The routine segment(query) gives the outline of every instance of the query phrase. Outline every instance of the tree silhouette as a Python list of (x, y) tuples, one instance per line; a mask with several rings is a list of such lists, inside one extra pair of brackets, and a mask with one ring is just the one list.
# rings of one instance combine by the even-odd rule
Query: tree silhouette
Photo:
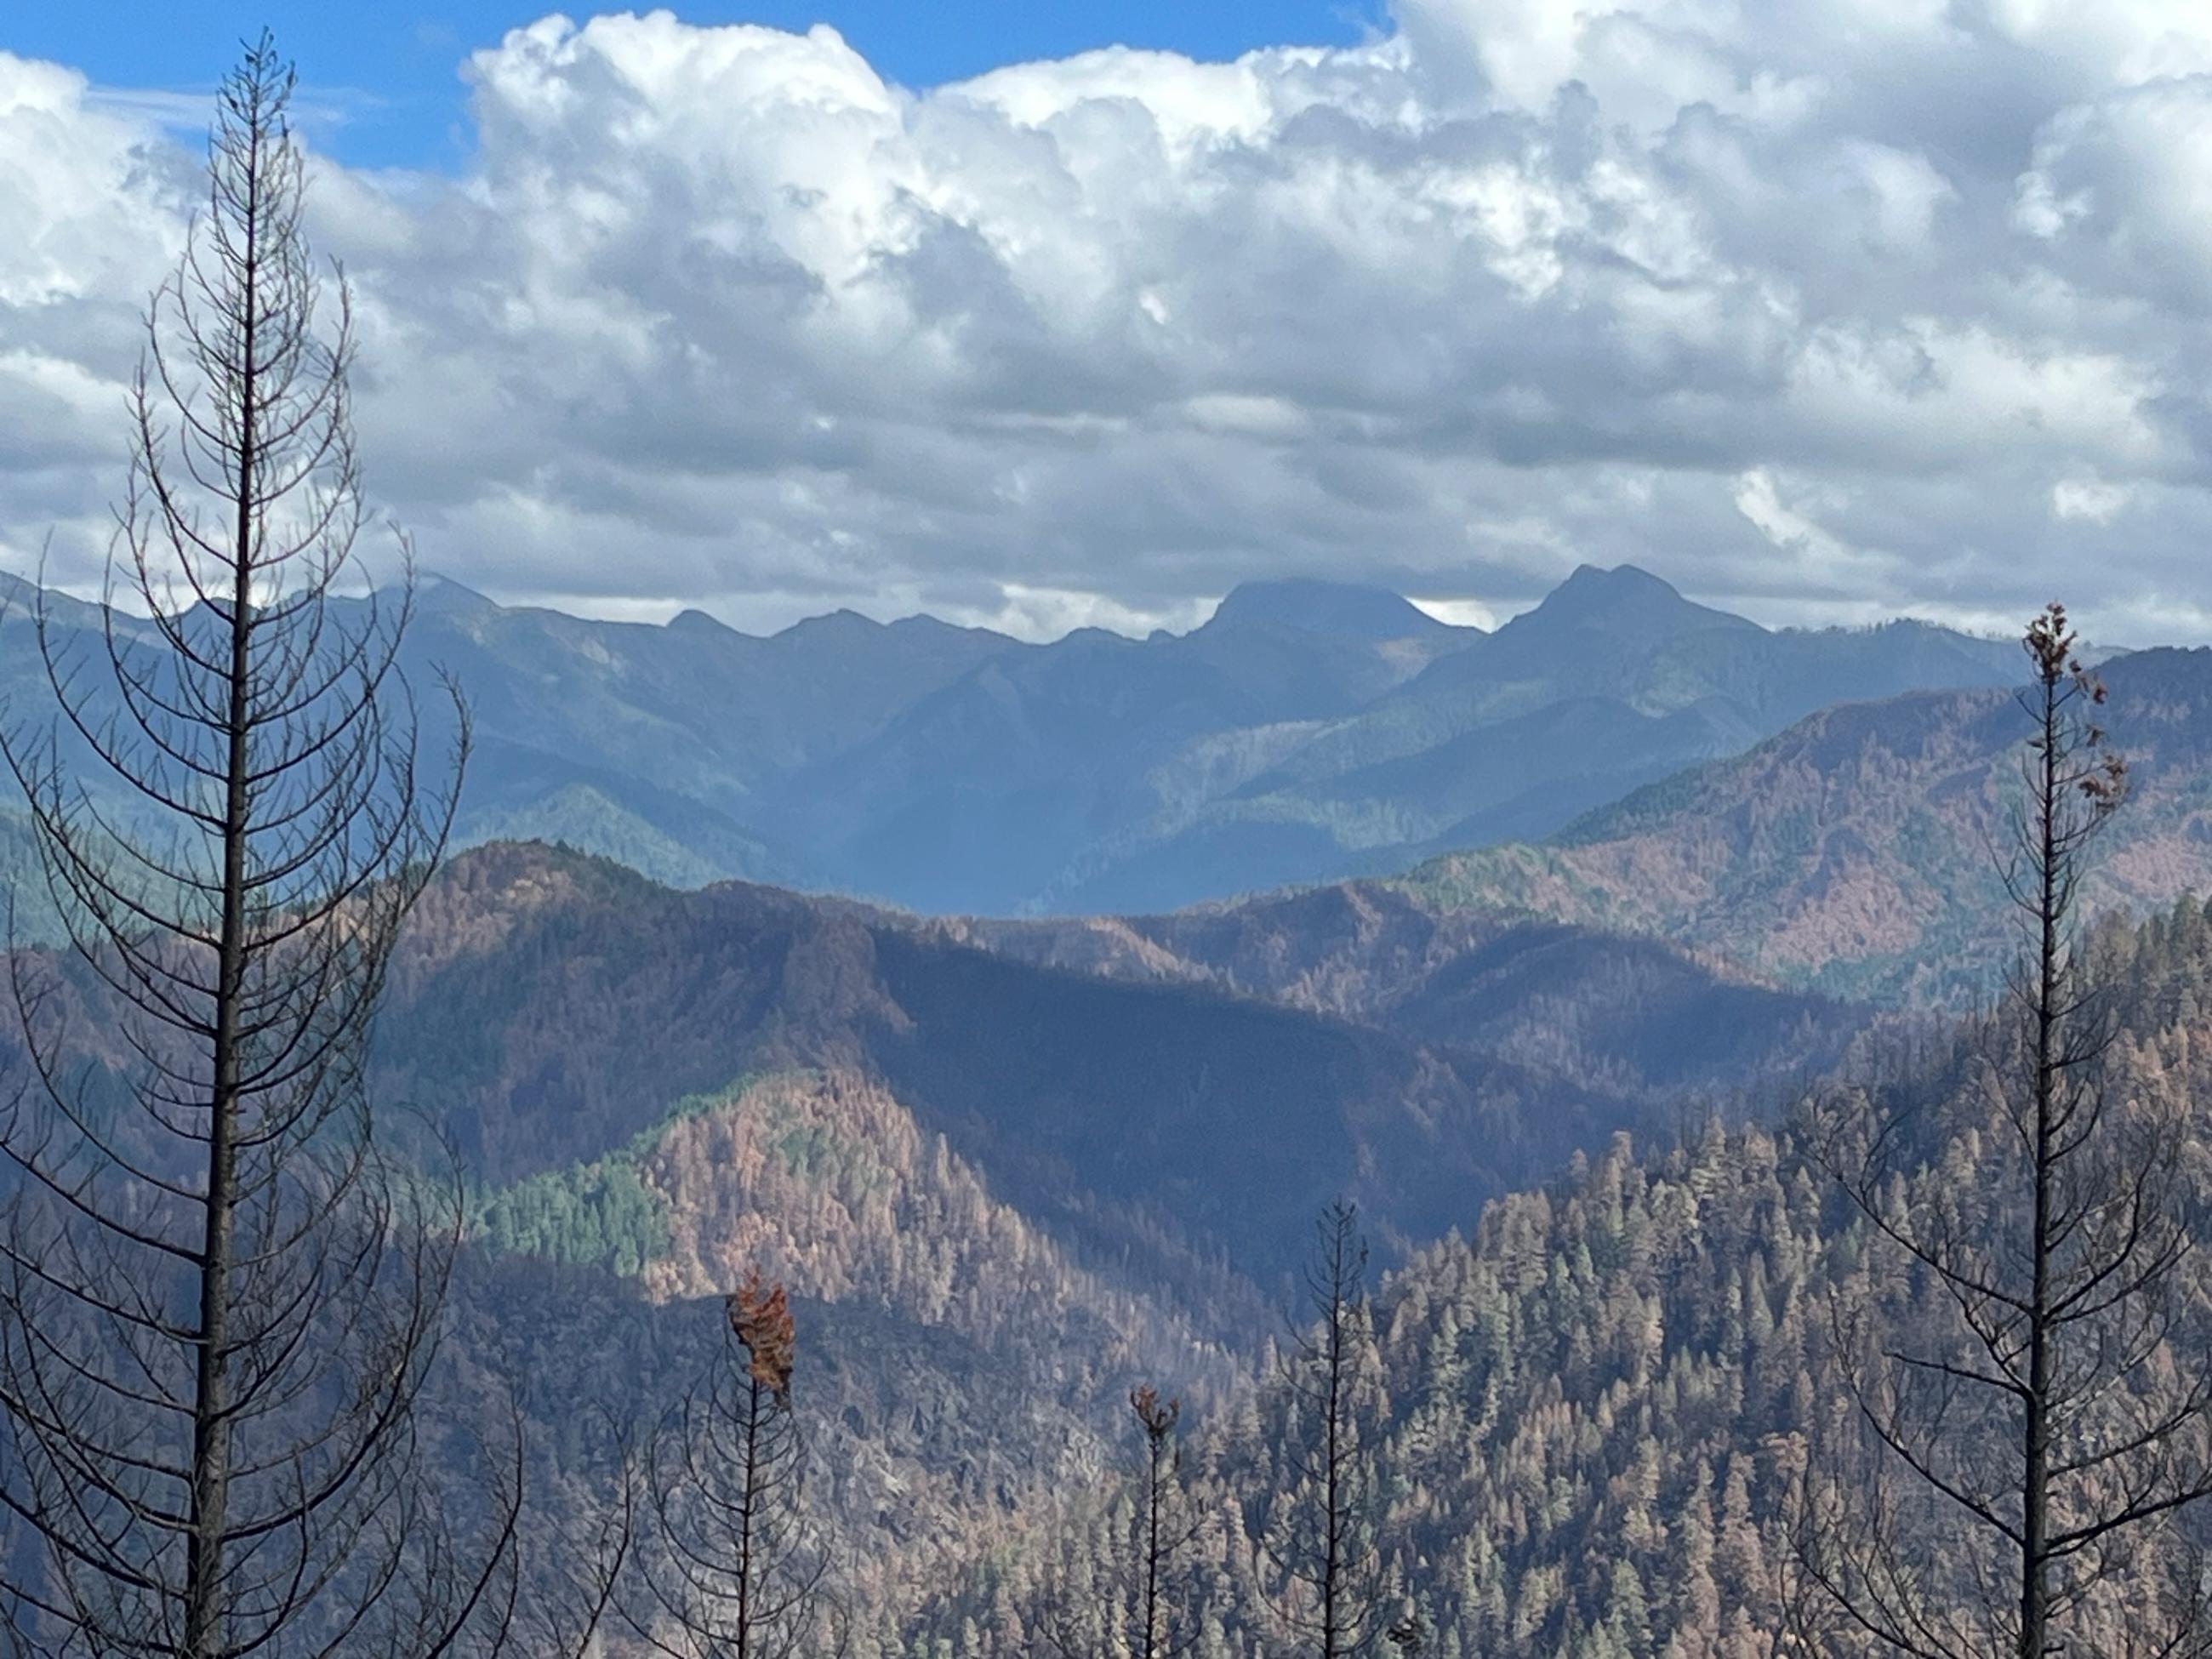
[(1111, 1653), (1133, 1659), (1174, 1659), (1190, 1650), (1197, 1635), (1185, 1581), (1186, 1553), (1200, 1532), (1201, 1520), (1183, 1487), (1178, 1431), (1182, 1415), (1180, 1400), (1164, 1400), (1151, 1384), (1133, 1389), (1127, 1401), (1140, 1437), (1137, 1462), (1126, 1493), (1128, 1507), (1112, 1510), (1113, 1533), (1103, 1559), (1066, 1559), (1044, 1595), (1042, 1634), (1064, 1659), (1092, 1659)]
[(105, 634), (86, 649), (37, 602), (36, 638), (59, 714), (0, 738), (0, 750), (27, 800), (46, 890), (69, 932), (66, 952), (10, 955), (9, 983), (26, 1064), (0, 1115), (0, 1503), (21, 1527), (4, 1568), (10, 1631), (30, 1651), (126, 1655), (437, 1654), (492, 1626), (510, 1607), (521, 1448), (482, 1457), (467, 1503), (434, 1492), (429, 1461), (474, 1455), (421, 1421), (459, 1222), (454, 1190), (386, 1160), (374, 1133), (364, 1052), (394, 938), (444, 846), (466, 737), (456, 698), (453, 765), (438, 779), (418, 772), (418, 708), (395, 663), (412, 586), (368, 590), (353, 549), (365, 515), (349, 410), (352, 312), (343, 276), (326, 290), (303, 233), (304, 159), (287, 123), (295, 75), (264, 33), (222, 85), (207, 156), (208, 196), (178, 268), (154, 295), (133, 394), (130, 477), (109, 556)]
[(2187, 1534), (2185, 1512), (2212, 1493), (2212, 1367), (2204, 1363), (2203, 1274), (2190, 1236), (2199, 1209), (2186, 1176), (2185, 1115), (2115, 1091), (2107, 1065), (2117, 1027), (2076, 944), (2080, 885), (2092, 843), (2124, 798), (2127, 774), (2095, 719), (2103, 688), (2080, 664), (2066, 612), (2055, 604), (2028, 626), (2024, 641), (2034, 673), (2025, 702), (2034, 723), (2005, 881), (2025, 922), (2025, 948), (2002, 1010), (1941, 1117), (1884, 1108), (1878, 1093), (1845, 1095), (1827, 1126), (1824, 1159), (1875, 1244), (1875, 1291), (1838, 1309), (1837, 1341), (1853, 1407), (1807, 1498), (1798, 1532), (1806, 1584), (1821, 1593), (1820, 1644), (1840, 1652), (1866, 1647), (1935, 1656), (2010, 1653), (2026, 1659), (2087, 1650), (2066, 1633), (2094, 1629), (2107, 1651), (2166, 1655), (2203, 1651), (2202, 1553)]
[(792, 1659), (842, 1650), (845, 1616), (829, 1590), (830, 1552), (805, 1510), (805, 1446), (792, 1401), (797, 1336), (785, 1291), (753, 1271), (726, 1302), (725, 1348), (718, 1364), (663, 1419), (648, 1460), (647, 1496), (651, 1526), (640, 1572), (644, 1593), (625, 1608), (626, 1621), (639, 1637), (672, 1659)]
[(1310, 1327), (1295, 1327), (1281, 1377), (1290, 1417), (1286, 1489), (1275, 1496), (1275, 1521), (1266, 1529), (1261, 1551), (1275, 1577), (1273, 1601), (1280, 1622), (1325, 1659), (1344, 1659), (1368, 1650), (1381, 1632), (1384, 1619), (1382, 1563), (1378, 1541), (1375, 1337), (1364, 1285), (1368, 1255), (1353, 1205), (1340, 1200), (1322, 1212), (1303, 1278)]

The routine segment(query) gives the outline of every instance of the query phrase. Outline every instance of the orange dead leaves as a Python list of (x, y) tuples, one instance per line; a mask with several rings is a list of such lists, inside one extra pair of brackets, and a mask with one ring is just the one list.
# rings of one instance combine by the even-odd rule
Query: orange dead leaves
[(742, 1285), (726, 1299), (726, 1308), (731, 1328), (750, 1357), (748, 1375), (781, 1400), (789, 1395), (795, 1349), (795, 1330), (784, 1285), (765, 1280), (757, 1268), (749, 1271)]

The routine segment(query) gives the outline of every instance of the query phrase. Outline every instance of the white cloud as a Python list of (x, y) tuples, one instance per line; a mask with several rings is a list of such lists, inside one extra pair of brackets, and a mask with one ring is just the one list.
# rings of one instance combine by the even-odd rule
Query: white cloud
[[(359, 410), (372, 489), (415, 530), (427, 562), (490, 591), (647, 616), (694, 603), (745, 623), (847, 603), (883, 613), (921, 606), (1033, 631), (1190, 617), (1243, 576), (1298, 572), (1388, 581), (1454, 615), (1507, 614), (1581, 558), (1646, 562), (1694, 592), (1783, 621), (1877, 607), (1974, 617), (2032, 606), (2062, 587), (2083, 614), (2145, 618), (2199, 566), (2212, 473), (2212, 11), (2182, 0), (1996, 0), (1971, 12), (1936, 0), (1397, 0), (1393, 33), (1349, 49), (1261, 51), (1229, 64), (1120, 50), (1023, 65), (920, 94), (891, 84), (834, 31), (688, 27), (668, 14), (538, 21), (469, 59), (479, 143), (459, 179), (318, 168), (313, 229), (358, 284), (364, 351)], [(170, 131), (174, 102), (103, 94), (70, 70), (0, 58), (0, 561), (22, 562), (53, 526), (58, 568), (86, 572), (118, 475), (119, 399), (144, 295), (179, 246), (196, 156)]]
[(2092, 477), (2059, 479), (2051, 489), (2051, 510), (2057, 518), (2067, 520), (2088, 520), (2101, 524), (2107, 522), (2130, 503), (2130, 490)]
[(1754, 468), (1737, 479), (1734, 499), (1738, 510), (1778, 550), (1792, 556), (1808, 580), (1832, 591), (1850, 589), (1853, 578), (1865, 578), (1875, 562), (1845, 544), (1803, 509), (1784, 500), (1780, 483), (1769, 468)]
[(1431, 617), (1454, 626), (1495, 629), (1505, 618), (1498, 610), (1476, 600), (1459, 599), (1431, 599), (1415, 597), (1410, 601)]

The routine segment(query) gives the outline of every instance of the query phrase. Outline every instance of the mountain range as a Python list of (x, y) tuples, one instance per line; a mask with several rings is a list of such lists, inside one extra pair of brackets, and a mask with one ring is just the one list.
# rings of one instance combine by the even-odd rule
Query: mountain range
[[(1774, 630), (1688, 601), (1654, 575), (1583, 567), (1538, 605), (1492, 632), (1447, 626), (1389, 592), (1307, 581), (1256, 582), (1234, 590), (1202, 628), (1136, 640), (1092, 628), (1042, 645), (919, 617), (885, 625), (843, 611), (755, 638), (690, 611), (659, 627), (501, 607), (450, 581), (425, 579), (403, 658), (416, 684), (448, 672), (470, 702), (477, 741), (458, 830), (463, 844), (503, 839), (561, 841), (683, 886), (733, 878), (854, 894), (925, 912), (1015, 915), (1164, 909), (1283, 885), (1399, 871), (1437, 854), (1538, 837), (1689, 764), (1738, 753), (1820, 708), (1917, 690), (1998, 686), (2018, 678), (2015, 647), (1911, 622), (1860, 630)], [(15, 722), (38, 722), (46, 707), (28, 630), (32, 594), (18, 582), (0, 623), (0, 701)], [(61, 646), (94, 642), (100, 608), (59, 598), (51, 610)]]
[[(871, 1651), (1025, 1652), (1043, 1564), (1087, 1549), (1115, 1419), (1138, 1379), (1178, 1389), (1191, 1405), (1193, 1477), (1223, 1518), (1207, 1550), (1237, 1653), (1261, 1615), (1232, 1578), (1279, 1470), (1282, 1405), (1262, 1379), (1315, 1211), (1339, 1194), (1358, 1203), (1394, 1270), (1381, 1306), (1389, 1408), (1377, 1425), (1410, 1538), (1403, 1580), (1484, 1651), (1737, 1654), (1771, 1616), (1760, 1564), (1781, 1547), (1790, 1439), (1831, 1382), (1802, 1309), (1847, 1246), (1788, 1139), (1762, 1128), (1815, 1081), (1952, 1041), (1936, 1014), (1971, 1001), (2007, 957), (2001, 847), (2028, 725), (2008, 686), (2016, 650), (1907, 624), (1856, 634), (1772, 634), (1690, 605), (1636, 572), (1586, 573), (1494, 635), (1409, 623), (1395, 597), (1285, 586), (1241, 590), (1206, 629), (1149, 640), (1018, 645), (928, 623), (880, 627), (845, 617), (749, 642), (701, 619), (649, 629), (505, 611), (432, 583), (420, 631), (469, 688), (485, 734), (467, 836), (427, 892), (391, 965), (372, 1079), (395, 1136), (420, 1121), (459, 1158), (473, 1198), (454, 1387), (477, 1389), (495, 1365), (523, 1377), (540, 1490), (583, 1493), (605, 1472), (574, 1426), (609, 1408), (651, 1413), (708, 1361), (720, 1292), (758, 1266), (797, 1297), (823, 1504), (854, 1556)], [(662, 825), (661, 854), (624, 829), (608, 850), (649, 865), (686, 846), (773, 862), (792, 780), (842, 778), (881, 822), (926, 823), (964, 810), (939, 786), (1019, 726), (1036, 735), (1088, 722), (1095, 782), (1197, 727), (1196, 708), (1336, 705), (1252, 780), (1281, 799), (1425, 800), (1455, 851), (1392, 872), (1124, 915), (923, 915), (714, 874), (703, 854), (657, 879), (578, 847), (597, 826)], [(2087, 899), (2162, 916), (2180, 894), (2212, 886), (2212, 652), (2142, 651), (2104, 669), (2111, 742), (2129, 758), (2131, 798), (2112, 822)], [(2202, 911), (2185, 907), (2136, 934), (2128, 1017), (2180, 1075), (2212, 957)], [(744, 753), (750, 820), (689, 793), (677, 730)], [(1480, 845), (1463, 811), (1478, 781), (1509, 773), (1542, 838)], [(695, 689), (708, 677), (782, 709), (739, 737), (717, 726)], [(1617, 751), (1563, 736), (1613, 722), (1643, 735)], [(1118, 723), (1076, 688), (1112, 664)], [(1214, 831), (1250, 796), (1207, 798)], [(20, 633), (0, 668), (24, 692)]]

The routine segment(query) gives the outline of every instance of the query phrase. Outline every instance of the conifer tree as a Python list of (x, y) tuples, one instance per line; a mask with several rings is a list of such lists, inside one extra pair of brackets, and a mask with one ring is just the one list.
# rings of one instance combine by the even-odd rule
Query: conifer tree
[(641, 1591), (624, 1605), (625, 1620), (636, 1635), (671, 1659), (820, 1659), (842, 1648), (846, 1620), (829, 1587), (830, 1555), (805, 1504), (805, 1444), (793, 1404), (797, 1334), (783, 1285), (766, 1282), (756, 1269), (725, 1302), (724, 1351), (709, 1372), (664, 1419), (648, 1455), (646, 1491), (649, 1527), (641, 1551)]
[(1144, 1385), (1131, 1393), (1130, 1405), (1142, 1437), (1138, 1509), (1130, 1552), (1134, 1566), (1133, 1638), (1125, 1644), (1134, 1659), (1174, 1659), (1189, 1646), (1184, 1611), (1176, 1606), (1175, 1594), (1181, 1553), (1195, 1534), (1197, 1523), (1189, 1509), (1180, 1484), (1181, 1456), (1176, 1434), (1182, 1414), (1179, 1400), (1162, 1401), (1154, 1387)]
[(207, 196), (177, 268), (153, 296), (131, 404), (131, 465), (108, 561), (105, 635), (88, 647), (35, 599), (35, 639), (59, 714), (44, 728), (10, 727), (0, 749), (29, 807), (46, 890), (69, 935), (64, 953), (11, 952), (8, 975), (25, 1069), (0, 1118), (0, 1503), (10, 1517), (4, 1615), (29, 1651), (218, 1659), (246, 1654), (442, 1654), (511, 1608), (520, 1445), (477, 1469), (470, 1502), (444, 1501), (422, 1414), (460, 1221), (453, 1190), (386, 1160), (367, 1090), (367, 1042), (397, 933), (443, 848), (460, 769), (422, 767), (416, 701), (396, 663), (412, 584), (370, 587), (354, 549), (366, 514), (350, 420), (351, 303), (343, 276), (328, 286), (305, 237), (306, 160), (288, 122), (295, 76), (264, 33), (222, 83), (206, 161)]
[(1047, 1609), (1042, 1633), (1063, 1659), (1099, 1659), (1109, 1653), (1131, 1659), (1172, 1659), (1189, 1650), (1199, 1634), (1188, 1595), (1184, 1555), (1200, 1532), (1199, 1519), (1182, 1486), (1178, 1431), (1182, 1413), (1179, 1400), (1162, 1400), (1155, 1388), (1146, 1384), (1133, 1390), (1127, 1400), (1139, 1434), (1138, 1458), (1127, 1489), (1107, 1518), (1111, 1523), (1095, 1552), (1070, 1553), (1045, 1589)]

